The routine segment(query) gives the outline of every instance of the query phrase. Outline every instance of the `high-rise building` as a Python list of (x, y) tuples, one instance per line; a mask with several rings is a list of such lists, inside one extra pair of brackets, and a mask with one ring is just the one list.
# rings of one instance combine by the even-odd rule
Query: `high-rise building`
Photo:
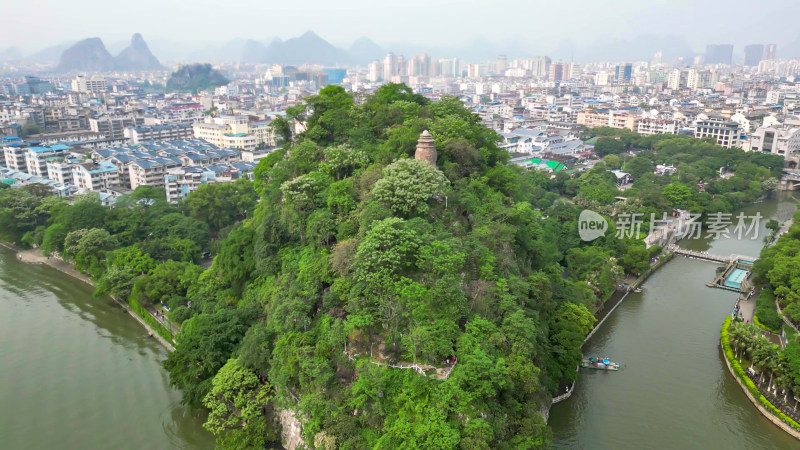
[(568, 68), (564, 62), (555, 62), (550, 65), (548, 76), (549, 81), (561, 81), (565, 80), (568, 75)]
[(392, 77), (396, 74), (397, 56), (392, 53), (388, 53), (384, 58), (383, 62), (382, 79), (387, 81), (391, 81)]
[(408, 76), (416, 76), (420, 75), (422, 63), (420, 57), (415, 55), (408, 61)]
[(572, 62), (568, 64), (569, 73), (567, 77), (567, 79), (575, 79), (580, 78), (580, 77), (582, 73), (582, 68), (580, 64), (578, 63)]
[(745, 54), (744, 59), (744, 66), (757, 66), (762, 59), (765, 53), (765, 49), (764, 45), (760, 44), (753, 44), (745, 46), (744, 50)]
[(430, 76), (431, 74), (431, 59), (427, 52), (423, 52), (422, 56), (421, 57), (422, 61), (422, 65), (420, 75), (423, 76)]
[(408, 65), (407, 61), (403, 55), (400, 55), (397, 59), (396, 67), (395, 68), (394, 75), (407, 76), (408, 72)]
[(537, 56), (533, 62), (533, 66), (532, 70), (534, 76), (542, 78), (548, 76), (551, 63), (550, 58), (545, 56)]
[(606, 71), (601, 71), (595, 74), (595, 85), (601, 86), (605, 86), (609, 84), (609, 79), (610, 77), (608, 72)]
[(706, 46), (705, 63), (708, 64), (725, 64), (729, 65), (732, 63), (733, 45), (727, 44), (710, 44)]
[(382, 63), (376, 60), (369, 64), (368, 69), (368, 74), (367, 79), (371, 82), (376, 82), (381, 80), (382, 72)]
[(497, 58), (497, 66), (496, 71), (498, 75), (504, 75), (507, 68), (507, 56), (505, 55), (499, 55)]
[(774, 44), (767, 44), (764, 48), (763, 59), (766, 60), (774, 60), (776, 56), (776, 45)]
[(653, 63), (654, 65), (658, 65), (662, 64), (663, 60), (663, 51), (659, 50), (659, 51), (655, 53), (653, 59)]
[(626, 64), (617, 65), (615, 71), (615, 80), (618, 81), (630, 82), (632, 75), (632, 63), (624, 63)]
[(711, 83), (712, 75), (710, 71), (699, 70), (695, 69), (689, 69), (686, 73), (686, 87), (693, 90), (699, 89), (703, 89), (711, 87)]
[(673, 90), (678, 90), (686, 86), (686, 80), (688, 73), (683, 71), (679, 69), (673, 69), (669, 74), (667, 80), (667, 88)]

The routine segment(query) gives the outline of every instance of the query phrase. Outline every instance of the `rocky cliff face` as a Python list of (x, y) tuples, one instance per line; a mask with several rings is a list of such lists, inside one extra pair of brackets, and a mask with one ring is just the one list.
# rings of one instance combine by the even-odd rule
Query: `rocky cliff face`
[(99, 72), (113, 70), (115, 65), (113, 58), (107, 50), (100, 38), (90, 38), (78, 42), (64, 51), (61, 56), (57, 70), (65, 72), (70, 71), (88, 71)]
[(115, 68), (121, 70), (157, 70), (163, 68), (158, 60), (151, 52), (140, 33), (135, 33), (132, 38), (130, 45), (114, 58)]
[(278, 418), (282, 428), (281, 437), (284, 448), (288, 450), (294, 450), (297, 448), (304, 448), (305, 444), (302, 434), (302, 424), (295, 416), (291, 410), (283, 409), (277, 409)]

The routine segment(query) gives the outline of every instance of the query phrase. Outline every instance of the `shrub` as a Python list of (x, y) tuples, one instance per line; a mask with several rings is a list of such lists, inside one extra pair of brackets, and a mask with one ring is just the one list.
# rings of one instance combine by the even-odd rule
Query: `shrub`
[(777, 312), (774, 301), (774, 295), (771, 289), (765, 289), (760, 294), (756, 301), (756, 308), (754, 320), (757, 326), (770, 331), (779, 335), (782, 323), (781, 319)]
[(741, 365), (735, 357), (731, 348), (728, 333), (731, 322), (731, 318), (729, 315), (724, 322), (720, 333), (722, 346), (726, 357), (731, 365), (734, 372), (739, 379), (743, 381), (749, 392), (756, 398), (773, 414), (783, 421), (796, 429), (800, 430), (800, 425), (791, 418), (787, 416), (779, 409), (763, 396), (753, 381), (747, 375)]

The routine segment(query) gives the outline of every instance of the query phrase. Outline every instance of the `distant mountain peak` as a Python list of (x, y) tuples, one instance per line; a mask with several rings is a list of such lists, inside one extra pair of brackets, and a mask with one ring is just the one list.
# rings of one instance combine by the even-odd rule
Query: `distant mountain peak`
[(275, 37), (267, 46), (257, 41), (248, 41), (244, 48), (240, 59), (242, 62), (255, 63), (300, 64), (306, 63), (327, 65), (344, 64), (351, 61), (350, 55), (345, 51), (334, 46), (314, 32), (310, 30), (300, 36), (291, 38), (283, 41)]
[(360, 64), (367, 64), (375, 60), (383, 57), (387, 52), (381, 47), (369, 38), (362, 36), (354, 41), (349, 50), (350, 55), (353, 60), (354, 61)]
[(105, 47), (101, 39), (97, 37), (83, 39), (62, 52), (59, 62), (57, 71), (95, 71), (100, 72), (114, 69), (114, 60)]
[(157, 58), (151, 52), (147, 44), (140, 33), (135, 33), (131, 39), (130, 45), (121, 52), (114, 60), (115, 67), (121, 70), (157, 70), (163, 68)]
[(142, 36), (140, 33), (136, 33), (132, 36), (131, 41), (131, 46), (147, 46), (147, 45)]

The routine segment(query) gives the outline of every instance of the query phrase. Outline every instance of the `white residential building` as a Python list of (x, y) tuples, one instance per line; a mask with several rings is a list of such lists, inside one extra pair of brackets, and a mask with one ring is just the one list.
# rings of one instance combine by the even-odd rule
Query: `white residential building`
[(193, 125), (194, 134), (195, 138), (203, 139), (212, 144), (222, 148), (237, 148), (243, 150), (252, 150), (259, 146), (271, 146), (275, 144), (274, 133), (268, 122), (256, 122), (250, 123), (247, 116), (224, 116), (208, 119), (203, 123), (197, 123)]
[(769, 127), (759, 127), (750, 137), (745, 147), (745, 151), (753, 151), (766, 152), (781, 155), (789, 162), (794, 163), (795, 168), (800, 160), (800, 128), (796, 127), (778, 126), (771, 126)]
[(107, 92), (107, 82), (105, 78), (97, 75), (93, 75), (87, 78), (85, 75), (79, 75), (71, 81), (71, 89), (76, 92), (99, 94)]
[(675, 120), (646, 119), (640, 119), (637, 124), (637, 133), (647, 135), (660, 134), (676, 134), (677, 130), (678, 122)]
[(162, 186), (164, 182), (164, 177), (168, 169), (182, 166), (180, 160), (173, 160), (166, 158), (155, 158), (151, 159), (141, 159), (131, 162), (128, 167), (129, 171), (130, 187), (133, 190), (140, 186)]
[(194, 131), (191, 124), (172, 124), (170, 125), (142, 125), (125, 128), (124, 133), (124, 137), (132, 144), (137, 144), (148, 141), (160, 140), (177, 141), (187, 139), (192, 139), (194, 136)]
[(47, 162), (48, 158), (61, 156), (65, 156), (69, 154), (69, 149), (68, 145), (58, 144), (47, 147), (27, 147), (25, 154), (25, 161), (26, 167), (25, 171), (30, 175), (42, 177), (46, 178), (48, 175)]
[(72, 184), (73, 182), (72, 167), (79, 162), (76, 158), (49, 158), (46, 163), (47, 169), (47, 178), (62, 185)]
[(92, 162), (72, 165), (73, 184), (80, 189), (91, 191), (100, 191), (118, 187), (120, 184), (119, 169), (112, 163), (108, 161), (101, 161), (97, 163)]
[(195, 191), (198, 187), (202, 185), (216, 182), (216, 177), (214, 172), (199, 166), (183, 167), (169, 169), (164, 177), (164, 183), (168, 202), (175, 203), (185, 198), (191, 192)]
[(713, 137), (719, 145), (726, 148), (732, 148), (737, 146), (740, 142), (742, 132), (738, 123), (726, 121), (722, 119), (710, 118), (703, 119), (701, 116), (694, 122), (694, 136), (698, 138)]
[(7, 146), (3, 148), (5, 167), (22, 172), (27, 172), (27, 165), (25, 156), (28, 148), (24, 146)]

